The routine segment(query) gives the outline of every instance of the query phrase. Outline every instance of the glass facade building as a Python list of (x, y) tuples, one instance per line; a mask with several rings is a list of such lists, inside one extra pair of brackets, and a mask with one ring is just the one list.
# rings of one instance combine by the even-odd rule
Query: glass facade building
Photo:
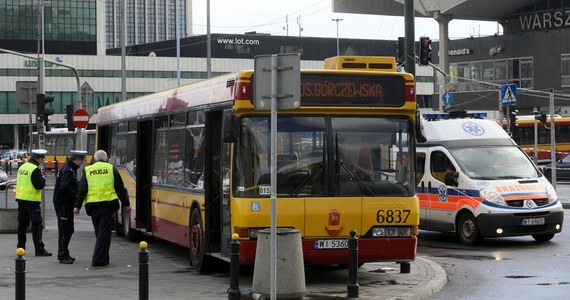
[[(46, 1), (43, 14), (44, 24), (44, 41), (46, 52), (51, 50), (60, 54), (95, 54), (95, 47), (97, 39), (97, 14), (96, 1), (88, 0), (60, 0), (56, 1)], [(37, 0), (0, 0), (0, 38), (0, 47), (8, 48), (13, 50), (31, 53), (37, 52), (38, 29), (40, 10)]]
[[(57, 1), (50, 1), (44, 5), (44, 39), (47, 41), (58, 41), (62, 40), (69, 41), (96, 41), (96, 1), (88, 0), (59, 0)], [(36, 40), (39, 14), (39, 7), (36, 0), (0, 0), (0, 5), (3, 9), (0, 12), (0, 38), (4, 39), (19, 40)]]
[[(187, 5), (191, 5), (191, 1), (183, 0), (126, 0), (127, 20), (126, 18), (127, 35), (126, 46), (168, 40), (176, 39), (176, 17), (178, 14), (178, 23), (179, 37), (186, 37), (186, 23)], [(121, 25), (122, 19), (121, 14), (122, 4), (122, 0), (106, 0), (106, 48), (113, 48), (120, 47), (121, 39)]]

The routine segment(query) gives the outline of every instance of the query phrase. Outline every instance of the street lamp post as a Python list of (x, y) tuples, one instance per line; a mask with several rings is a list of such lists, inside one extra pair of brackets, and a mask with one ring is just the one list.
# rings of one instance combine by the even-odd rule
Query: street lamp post
[(336, 31), (337, 47), (337, 56), (341, 55), (340, 54), (339, 45), (339, 22), (342, 21), (343, 21), (343, 19), (337, 18), (335, 19), (330, 19), (335, 22), (336, 22)]

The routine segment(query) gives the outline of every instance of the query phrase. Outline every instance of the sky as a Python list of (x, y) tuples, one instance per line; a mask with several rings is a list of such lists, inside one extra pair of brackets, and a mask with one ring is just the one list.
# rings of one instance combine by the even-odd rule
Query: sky
[[(379, 16), (359, 14), (332, 13), (332, 0), (210, 0), (210, 33), (242, 34), (246, 32), (254, 31), (273, 35), (317, 37), (337, 37), (337, 23), (331, 19), (342, 19), (338, 24), (338, 32), (339, 38), (347, 38), (393, 40), (405, 35), (404, 17), (388, 16)], [(502, 28), (495, 22), (486, 22), (462, 20), (452, 20), (449, 24), (449, 38), (454, 39), (494, 35), (498, 30), (502, 35)], [(207, 34), (206, 0), (193, 1), (193, 34)], [(438, 23), (432, 18), (415, 18), (415, 31), (416, 41), (421, 36), (427, 36), (434, 40), (438, 40)]]

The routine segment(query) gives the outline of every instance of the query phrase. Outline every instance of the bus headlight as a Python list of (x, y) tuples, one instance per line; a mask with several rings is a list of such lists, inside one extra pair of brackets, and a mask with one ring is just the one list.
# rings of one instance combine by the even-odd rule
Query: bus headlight
[(508, 206), (507, 205), (503, 197), (497, 192), (493, 190), (489, 189), (482, 189), (480, 192), (481, 197), (485, 200), (499, 205), (506, 206)]
[(546, 191), (548, 195), (549, 201), (549, 202), (553, 202), (557, 200), (557, 194), (553, 186), (549, 185), (546, 187)]
[(398, 227), (394, 226), (385, 226), (381, 227), (380, 226), (372, 228), (372, 237), (412, 237), (413, 233), (412, 232), (412, 227), (410, 226), (402, 226)]
[(383, 227), (374, 227), (372, 230), (372, 236), (375, 237), (384, 237), (385, 235), (385, 228)]

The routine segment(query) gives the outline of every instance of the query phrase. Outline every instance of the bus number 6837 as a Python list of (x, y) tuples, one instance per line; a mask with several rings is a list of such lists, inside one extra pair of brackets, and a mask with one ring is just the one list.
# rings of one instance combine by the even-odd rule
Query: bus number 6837
[(377, 223), (405, 223), (407, 220), (410, 214), (410, 210), (378, 210), (376, 216), (377, 219)]

